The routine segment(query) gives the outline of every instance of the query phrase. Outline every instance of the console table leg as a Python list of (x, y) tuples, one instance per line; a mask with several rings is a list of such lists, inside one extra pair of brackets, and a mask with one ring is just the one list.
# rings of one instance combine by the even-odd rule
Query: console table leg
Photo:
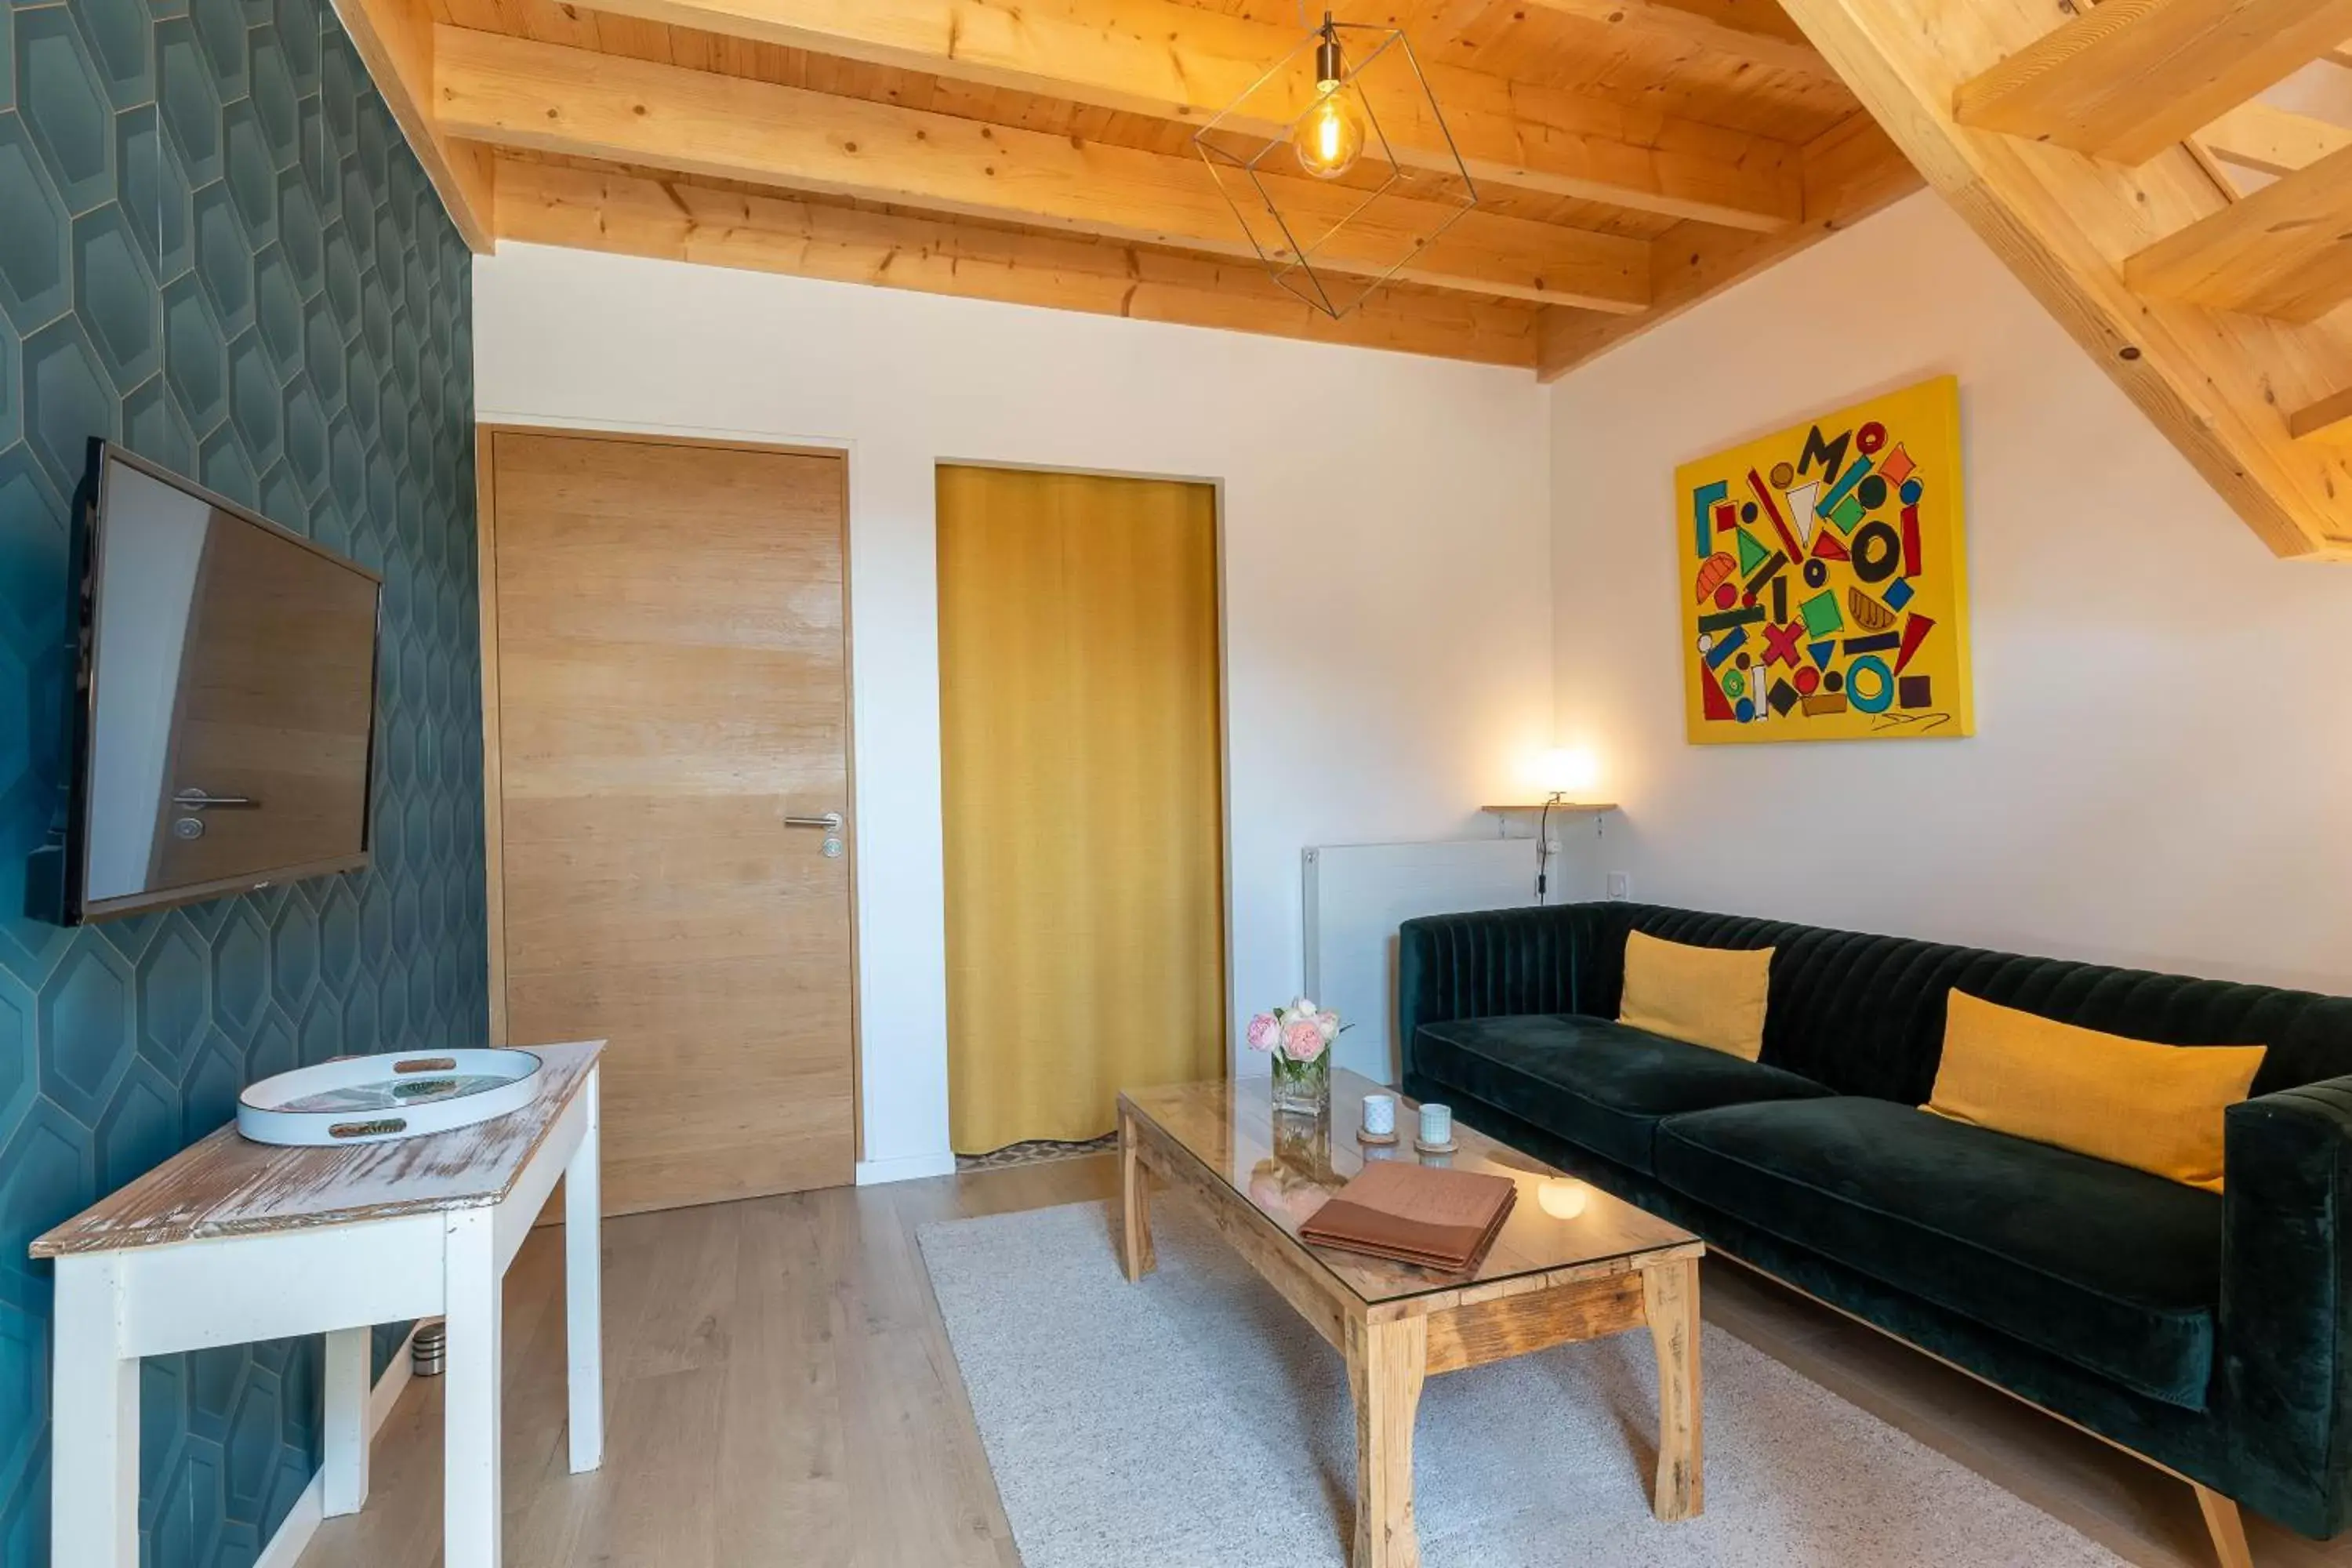
[(117, 1255), (61, 1256), (56, 1264), (53, 1324), (54, 1384), (51, 1423), (52, 1562), (56, 1568), (139, 1568), (139, 1361), (121, 1355), (121, 1264)]
[(1148, 1177), (1140, 1161), (1137, 1130), (1132, 1118), (1122, 1111), (1119, 1120), (1121, 1189), (1121, 1260), (1128, 1281), (1136, 1282), (1157, 1268), (1150, 1230)]
[(373, 1331), (365, 1326), (328, 1332), (325, 1341), (322, 1513), (329, 1518), (358, 1513), (364, 1506), (369, 1489), (370, 1427), (373, 1363)]
[(1356, 1523), (1352, 1568), (1418, 1568), (1420, 1562), (1413, 1503), (1412, 1438), (1418, 1403), (1426, 1371), (1427, 1323), (1422, 1317), (1374, 1324), (1351, 1315), (1346, 1324), (1346, 1353), (1357, 1418), (1358, 1446)]
[(2220, 1568), (2252, 1568), (2252, 1559), (2238, 1504), (2231, 1499), (2192, 1482), (2192, 1487), (2213, 1543)]
[(1660, 1521), (1677, 1521), (1697, 1516), (1704, 1507), (1700, 1295), (1698, 1259), (1682, 1258), (1652, 1265), (1642, 1269), (1644, 1309), (1656, 1358), (1660, 1404), (1659, 1447), (1653, 1512)]
[(501, 1551), (501, 1477), (500, 1473), (502, 1284), (497, 1263), (491, 1210), (456, 1211), (448, 1216), (446, 1247), (446, 1350), (445, 1377), (445, 1568), (499, 1568)]
[(586, 1131), (565, 1170), (566, 1328), (569, 1404), (569, 1466), (573, 1474), (600, 1468), (604, 1455), (604, 1428), (601, 1291), (600, 1074), (592, 1072), (583, 1091), (586, 1112)]

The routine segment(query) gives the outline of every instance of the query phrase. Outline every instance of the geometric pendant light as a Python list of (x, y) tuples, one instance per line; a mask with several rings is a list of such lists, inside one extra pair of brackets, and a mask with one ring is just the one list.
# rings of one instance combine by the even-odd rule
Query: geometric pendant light
[[(1277, 282), (1335, 320), (1349, 312), (1477, 204), (1476, 190), (1445, 126), (1439, 105), (1402, 28), (1337, 22), (1328, 12), (1319, 26), (1306, 28), (1302, 41), (1195, 134), (1193, 142), (1258, 255)], [(1400, 159), (1382, 124), (1383, 116), (1410, 136), (1418, 154), (1410, 165)]]

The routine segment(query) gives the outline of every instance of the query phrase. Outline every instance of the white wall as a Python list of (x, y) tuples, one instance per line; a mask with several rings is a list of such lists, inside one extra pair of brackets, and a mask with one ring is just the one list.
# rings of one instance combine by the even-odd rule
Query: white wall
[(482, 420), (706, 434), (846, 447), (849, 453), (861, 994), (867, 1175), (933, 1169), (948, 1150), (933, 479), (938, 461), (968, 460), (1213, 479), (1223, 485), (1233, 1005), (1237, 1015), (1287, 996), (1300, 978), (1300, 849), (1312, 844), (1473, 832), (1481, 799), (1522, 793), (1515, 771), (1549, 741), (1553, 705), (1544, 394), (1522, 373), (1185, 328), (510, 244), (476, 264), (477, 404)]
[[(1625, 816), (1610, 828), (1609, 868), (1630, 870), (1636, 898), (2222, 976), (2352, 991), (2352, 567), (2277, 562), (1958, 220), (1924, 194), (1580, 371), (1552, 389), (1556, 608), (1562, 740), (1593, 744)], [(1677, 463), (1945, 371), (1961, 378), (1978, 731), (1973, 740), (1693, 747), (1684, 741), (1672, 474)]]

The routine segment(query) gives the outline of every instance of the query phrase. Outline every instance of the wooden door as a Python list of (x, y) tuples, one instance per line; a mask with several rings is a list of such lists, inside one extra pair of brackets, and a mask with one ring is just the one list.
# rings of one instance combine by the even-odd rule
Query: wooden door
[(846, 1184), (854, 1179), (854, 1013), (849, 833), (788, 826), (786, 816), (848, 813), (844, 462), (836, 457), (502, 429), (486, 439), (486, 594), (494, 605), (495, 791), (506, 1037), (515, 1044), (604, 1037), (604, 1204), (615, 1214)]
[(976, 1153), (1029, 1139), (1085, 1140), (1111, 1131), (1119, 1089), (1219, 1076), (1225, 1063), (1221, 718), (1214, 489), (1205, 485), (946, 466), (939, 475), (939, 549), (951, 1136), (956, 1151)]

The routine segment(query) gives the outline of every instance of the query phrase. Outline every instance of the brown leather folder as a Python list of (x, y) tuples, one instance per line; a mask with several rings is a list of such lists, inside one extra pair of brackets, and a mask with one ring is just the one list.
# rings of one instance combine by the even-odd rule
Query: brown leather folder
[(1385, 1258), (1453, 1273), (1469, 1272), (1475, 1268), (1516, 1202), (1517, 1185), (1506, 1176), (1382, 1161), (1368, 1166), (1301, 1226), (1298, 1235), (1307, 1243)]

